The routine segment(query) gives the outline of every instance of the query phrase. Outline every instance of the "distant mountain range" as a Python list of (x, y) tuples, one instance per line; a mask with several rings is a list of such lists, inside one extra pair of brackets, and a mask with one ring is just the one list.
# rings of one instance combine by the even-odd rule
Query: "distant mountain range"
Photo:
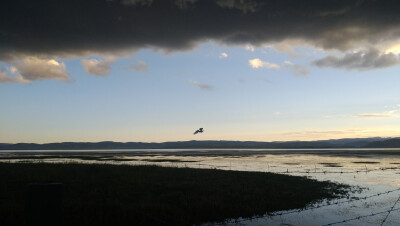
[(18, 143), (14, 144), (0, 143), (0, 150), (68, 150), (91, 149), (172, 149), (211, 148), (400, 148), (400, 138), (386, 138), (377, 137), (373, 138), (351, 138), (331, 140), (305, 141), (270, 142), (242, 141), (198, 141), (194, 140), (190, 141), (166, 142), (158, 143), (128, 142), (114, 142), (110, 141), (98, 142), (73, 142), (51, 143), (44, 144), (28, 143)]

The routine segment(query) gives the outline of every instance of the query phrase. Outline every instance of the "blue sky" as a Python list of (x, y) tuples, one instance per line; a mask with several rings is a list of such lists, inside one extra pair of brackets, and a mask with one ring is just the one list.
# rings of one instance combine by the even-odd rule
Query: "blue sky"
[[(0, 9), (3, 18), (0, 22), (0, 143), (34, 142), (41, 143), (71, 141), (134, 141), (153, 142), (191, 140), (240, 140), (263, 141), (310, 140), (358, 137), (400, 137), (400, 131), (400, 5), (397, 1), (351, 0), (291, 1), (257, 0), (100, 0), (41, 2), (21, 1), (6, 1)], [(204, 127), (204, 133), (193, 135), (194, 130)]]
[[(320, 67), (312, 63), (333, 53), (308, 46), (294, 46), (293, 52), (283, 51), (269, 45), (260, 46), (230, 45), (207, 42), (189, 50), (168, 52), (146, 48), (124, 56), (102, 54), (82, 57), (55, 59), (58, 64), (63, 63), (68, 74), (68, 82), (60, 79), (32, 80), (29, 84), (21, 83), (0, 84), (0, 142), (8, 143), (27, 142), (41, 143), (71, 141), (87, 141), (94, 142), (108, 140), (125, 142), (130, 141), (156, 142), (186, 140), (250, 140), (259, 141), (332, 139), (349, 137), (400, 136), (400, 67), (396, 66), (367, 70)], [(85, 70), (83, 61), (96, 59), (101, 62), (109, 62), (100, 76)], [(11, 72), (14, 65), (3, 62), (0, 66), (9, 75), (15, 77)], [(204, 134), (192, 135), (199, 126), (205, 129)], [(258, 67), (250, 62), (258, 58)]]

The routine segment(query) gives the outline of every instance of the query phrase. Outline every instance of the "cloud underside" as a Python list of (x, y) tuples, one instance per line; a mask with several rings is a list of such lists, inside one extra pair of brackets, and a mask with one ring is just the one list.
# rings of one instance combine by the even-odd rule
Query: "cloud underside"
[(8, 68), (9, 73), (6, 73), (3, 68), (0, 75), (0, 83), (31, 83), (31, 81), (41, 80), (54, 79), (66, 82), (70, 80), (69, 73), (66, 69), (65, 64), (56, 60), (52, 59), (46, 59), (34, 57), (27, 57), (12, 61), (12, 66)]
[(399, 37), (400, 11), (400, 4), (396, 1), (350, 0), (345, 1), (341, 0), (320, 1), (298, 0), (265, 1), (257, 0), (204, 0), (200, 1), (190, 0), (106, 0), (102, 1), (94, 0), (80, 1), (76, 0), (46, 1), (36, 4), (26, 0), (7, 1), (7, 7), (0, 7), (0, 14), (3, 19), (0, 22), (0, 60), (6, 60), (14, 57), (27, 56), (85, 56), (102, 53), (122, 54), (144, 48), (152, 48), (172, 51), (190, 49), (202, 42), (212, 40), (218, 43), (257, 46), (267, 43), (279, 43), (289, 41), (294, 41), (325, 49), (349, 50), (356, 47), (361, 43), (368, 45), (376, 45), (380, 43), (394, 41)]
[(115, 59), (113, 58), (108, 58), (103, 60), (93, 59), (85, 59), (81, 60), (81, 63), (87, 73), (90, 74), (98, 76), (104, 76), (110, 74), (110, 72), (111, 64), (115, 62)]
[(255, 59), (248, 60), (250, 67), (257, 69), (261, 68), (268, 69), (279, 69), (283, 68), (284, 69), (288, 69), (293, 75), (298, 76), (307, 76), (311, 73), (310, 72), (307, 67), (303, 66), (302, 65), (293, 63), (289, 61), (285, 61), (282, 66), (272, 63), (266, 61), (262, 61), (262, 60), (258, 58), (253, 58)]
[(31, 81), (27, 80), (20, 75), (13, 76), (9, 74), (8, 74), (3, 70), (1, 71), (0, 72), (0, 83), (8, 84), (9, 83), (21, 83), (30, 84), (30, 82)]
[(272, 69), (280, 69), (280, 66), (276, 64), (265, 61), (262, 61), (262, 60), (258, 58), (253, 58), (255, 59), (248, 60), (250, 67), (257, 69), (259, 68)]
[[(10, 65), (0, 73), (0, 83), (27, 83), (38, 80), (54, 79), (68, 82), (70, 78), (62, 60), (68, 58), (84, 58), (97, 55), (105, 57), (104, 59), (85, 59), (80, 61), (87, 73), (99, 76), (109, 75), (112, 62), (107, 56), (119, 57), (126, 56), (145, 47), (166, 52), (189, 50), (204, 42), (211, 41), (219, 44), (240, 45), (251, 51), (262, 45), (271, 45), (282, 51), (289, 51), (287, 46), (306, 45), (325, 50), (339, 50), (342, 54), (328, 56), (313, 62), (314, 66), (339, 68), (362, 71), (399, 65), (400, 43), (400, 4), (395, 0), (380, 1), (372, 0), (295, 0), (268, 1), (260, 0), (97, 0), (77, 1), (79, 0), (43, 1), (38, 5), (26, 0), (8, 0), (5, 7), (0, 7), (0, 61)], [(298, 64), (286, 63), (279, 65), (267, 62), (254, 61), (249, 64), (255, 68), (279, 69), (286, 68), (297, 76), (309, 75), (308, 69)], [(140, 63), (130, 69), (143, 72), (148, 70), (146, 64)], [(222, 53), (220, 58), (227, 58), (228, 54)]]

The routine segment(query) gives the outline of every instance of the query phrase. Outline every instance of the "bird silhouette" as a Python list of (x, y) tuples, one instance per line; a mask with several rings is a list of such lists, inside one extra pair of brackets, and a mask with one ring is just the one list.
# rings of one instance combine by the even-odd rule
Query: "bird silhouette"
[(203, 131), (204, 133), (203, 128), (200, 128), (194, 132), (194, 135), (198, 133), (203, 133)]

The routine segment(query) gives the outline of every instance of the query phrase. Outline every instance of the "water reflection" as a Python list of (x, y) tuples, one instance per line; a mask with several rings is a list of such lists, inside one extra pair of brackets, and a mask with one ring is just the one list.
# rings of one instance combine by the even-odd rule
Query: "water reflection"
[[(304, 210), (295, 210), (275, 213), (257, 219), (233, 219), (223, 223), (230, 225), (328, 225), (333, 222), (339, 225), (381, 225), (400, 225), (399, 202), (395, 202), (400, 196), (400, 149), (360, 149), (312, 150), (308, 149), (292, 150), (202, 150), (146, 150), (142, 151), (136, 150), (98, 151), (50, 152), (40, 152), (34, 153), (30, 151), (22, 152), (4, 152), (0, 154), (0, 161), (15, 162), (25, 161), (46, 162), (63, 162), (68, 161), (72, 162), (122, 164), (131, 164), (135, 165), (150, 164), (178, 167), (211, 168), (226, 170), (253, 171), (268, 172), (304, 176), (319, 180), (327, 180), (367, 188), (347, 198), (313, 204)], [(387, 212), (392, 209), (396, 211)]]

